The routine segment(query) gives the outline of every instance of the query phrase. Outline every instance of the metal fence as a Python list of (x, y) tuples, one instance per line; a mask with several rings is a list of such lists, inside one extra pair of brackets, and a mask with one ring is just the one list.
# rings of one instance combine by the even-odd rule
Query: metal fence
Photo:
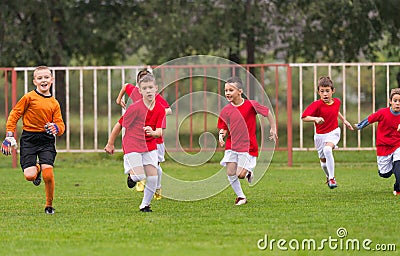
[[(342, 100), (342, 114), (352, 123), (356, 123), (379, 108), (388, 106), (388, 97), (391, 88), (399, 86), (396, 78), (400, 70), (400, 63), (293, 63), (291, 64), (269, 64), (235, 65), (183, 65), (151, 67), (156, 75), (160, 92), (173, 108), (173, 115), (167, 118), (166, 140), (167, 152), (176, 150), (197, 151), (201, 146), (203, 150), (214, 150), (208, 136), (201, 136), (206, 133), (217, 134), (216, 123), (219, 112), (225, 103), (223, 95), (224, 82), (230, 75), (239, 75), (246, 85), (246, 95), (273, 109), (278, 124), (279, 140), (274, 150), (284, 150), (288, 152), (288, 165), (292, 165), (292, 150), (314, 150), (313, 139), (313, 124), (301, 122), (300, 117), (306, 106), (317, 99), (316, 88), (318, 76), (329, 75), (335, 83), (336, 91), (335, 96)], [(62, 106), (66, 130), (65, 134), (57, 140), (57, 148), (59, 152), (102, 152), (112, 128), (124, 111), (119, 105), (115, 104), (115, 100), (123, 84), (134, 82), (136, 75), (144, 66), (99, 66), (95, 67), (50, 67), (56, 80), (52, 91)], [(0, 68), (1, 80), (0, 85), (4, 90), (4, 95), (0, 95), (0, 101), (5, 110), (0, 113), (0, 119), (4, 123), (12, 107), (22, 95), (35, 88), (32, 84), (34, 67), (18, 67), (16, 68)], [(371, 150), (375, 148), (375, 126), (357, 132), (342, 130), (342, 139), (338, 148), (345, 150)], [(0, 129), (2, 135), (5, 131), (5, 124)], [(120, 149), (121, 145), (119, 140), (115, 146)]]

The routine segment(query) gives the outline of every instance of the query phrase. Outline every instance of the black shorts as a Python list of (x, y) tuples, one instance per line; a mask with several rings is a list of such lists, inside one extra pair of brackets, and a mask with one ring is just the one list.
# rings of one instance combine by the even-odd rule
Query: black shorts
[(39, 164), (46, 164), (54, 166), (55, 157), (57, 153), (55, 147), (55, 137), (44, 132), (33, 132), (23, 131), (20, 140), (20, 164), (23, 170), (28, 167), (35, 166), (37, 162), (37, 157), (39, 160)]

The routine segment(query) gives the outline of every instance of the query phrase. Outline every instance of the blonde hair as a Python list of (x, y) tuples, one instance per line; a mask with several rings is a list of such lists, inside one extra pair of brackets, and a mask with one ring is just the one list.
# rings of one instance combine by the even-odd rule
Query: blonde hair
[(35, 68), (33, 73), (33, 77), (35, 77), (37, 72), (41, 70), (49, 70), (50, 72), (50, 69), (46, 66), (39, 66)]

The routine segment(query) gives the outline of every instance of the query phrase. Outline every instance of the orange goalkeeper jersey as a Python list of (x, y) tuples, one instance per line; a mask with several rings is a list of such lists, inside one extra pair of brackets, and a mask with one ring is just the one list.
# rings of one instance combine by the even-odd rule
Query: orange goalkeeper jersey
[(23, 120), (23, 130), (31, 132), (45, 132), (45, 128), (44, 128), (47, 123), (55, 123), (58, 127), (60, 131), (56, 135), (61, 136), (65, 130), (65, 126), (62, 118), (61, 109), (58, 101), (52, 96), (45, 96), (39, 93), (35, 90), (33, 90), (24, 95), (18, 102), (11, 111), (6, 124), (6, 131), (9, 132), (9, 131), (14, 132), (18, 121), (22, 116)]

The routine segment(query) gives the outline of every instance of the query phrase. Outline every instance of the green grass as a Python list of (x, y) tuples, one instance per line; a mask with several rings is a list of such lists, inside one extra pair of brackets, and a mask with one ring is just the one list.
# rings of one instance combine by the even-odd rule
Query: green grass
[[(126, 177), (122, 172), (122, 154), (108, 156), (104, 154), (58, 154), (55, 168), (56, 190), (54, 205), (57, 213), (51, 216), (44, 215), (44, 186), (36, 187), (24, 180), (21, 170), (10, 168), (12, 159), (1, 156), (0, 167), (0, 181), (2, 185), (0, 192), (0, 211), (1, 215), (0, 230), (0, 255), (196, 255), (373, 255), (377, 252), (342, 250), (330, 250), (327, 243), (324, 251), (294, 250), (280, 251), (275, 243), (273, 249), (259, 250), (256, 243), (266, 235), (271, 239), (299, 240), (314, 239), (318, 244), (322, 239), (337, 238), (336, 232), (341, 226), (348, 230), (347, 239), (372, 240), (371, 248), (378, 243), (400, 245), (398, 233), (399, 199), (392, 195), (393, 178), (387, 179), (378, 178), (374, 152), (339, 152), (335, 152), (338, 189), (330, 190), (324, 183), (324, 177), (315, 152), (294, 152), (294, 167), (286, 167), (286, 152), (276, 152), (268, 172), (256, 186), (250, 187), (243, 181), (242, 186), (249, 200), (248, 204), (239, 207), (232, 205), (235, 197), (230, 187), (212, 198), (193, 202), (180, 202), (167, 199), (152, 202), (153, 213), (140, 213), (138, 208), (143, 194), (126, 188)], [(188, 174), (187, 167), (176, 164), (169, 160), (163, 164), (164, 172), (173, 176), (178, 175), (198, 177), (206, 176), (219, 169), (220, 152), (207, 164)], [(385, 252), (386, 256), (395, 252)]]

